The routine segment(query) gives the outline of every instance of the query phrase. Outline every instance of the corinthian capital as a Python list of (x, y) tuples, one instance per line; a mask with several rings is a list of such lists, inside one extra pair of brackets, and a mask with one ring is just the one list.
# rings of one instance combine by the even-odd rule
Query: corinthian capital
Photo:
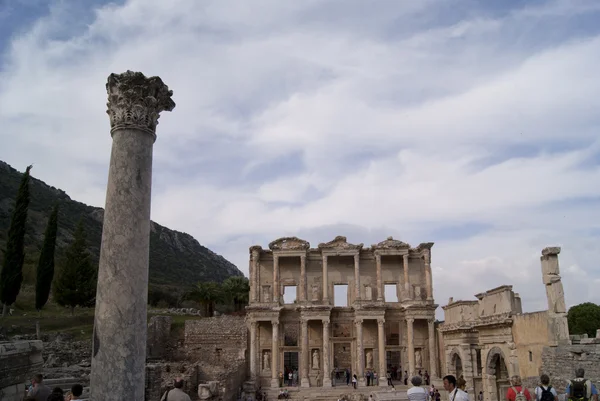
[(137, 129), (145, 131), (154, 136), (160, 112), (173, 110), (175, 103), (171, 98), (173, 91), (168, 88), (159, 77), (146, 77), (140, 72), (128, 71), (122, 74), (110, 74), (106, 86), (108, 95), (107, 112), (110, 118), (111, 134), (118, 129)]

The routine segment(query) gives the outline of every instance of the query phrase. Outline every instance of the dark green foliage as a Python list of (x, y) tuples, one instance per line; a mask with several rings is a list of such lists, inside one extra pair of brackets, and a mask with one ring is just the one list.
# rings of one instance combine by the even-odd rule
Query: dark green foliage
[(66, 249), (65, 258), (54, 284), (53, 296), (58, 305), (71, 307), (72, 312), (76, 306), (86, 307), (93, 306), (95, 302), (97, 275), (97, 270), (87, 250), (85, 233), (82, 219), (77, 226), (72, 244)]
[(30, 199), (29, 180), (30, 182), (30, 171), (33, 166), (28, 166), (21, 179), (16, 198), (15, 208), (12, 215), (4, 255), (4, 259), (0, 276), (0, 300), (5, 306), (14, 304), (21, 287), (23, 276), (22, 269), (25, 256), (24, 251), (24, 242), (26, 229), (27, 215)]
[(227, 301), (234, 303), (234, 311), (241, 311), (248, 304), (249, 298), (249, 294), (250, 288), (248, 279), (245, 277), (239, 277), (235, 276), (227, 279), (223, 282), (222, 287), (223, 294)]
[[(37, 263), (44, 236), (45, 224), (48, 210), (56, 203), (61, 203), (56, 244), (56, 263), (64, 258), (65, 251), (70, 242), (70, 235), (74, 230), (79, 219), (83, 216), (84, 227), (87, 237), (88, 250), (94, 265), (98, 264), (100, 251), (103, 210), (72, 200), (66, 193), (32, 177), (30, 185), (31, 197), (25, 239), (25, 262), (23, 268), (24, 279), (32, 285), (35, 281)], [(241, 272), (230, 262), (200, 244), (190, 235), (174, 231), (153, 222), (150, 237), (150, 256), (149, 277), (151, 286), (163, 287), (164, 292), (175, 286), (185, 286), (198, 281), (210, 281), (221, 282), (231, 276), (242, 276)], [(10, 212), (5, 206), (13, 204), (22, 174), (0, 161), (0, 249), (5, 248), (6, 236), (10, 222)]]
[(58, 205), (55, 205), (50, 215), (44, 237), (44, 241), (37, 268), (36, 281), (36, 295), (35, 306), (36, 310), (40, 311), (46, 303), (48, 299), (54, 274), (55, 262), (55, 256), (56, 240), (58, 224)]
[(600, 329), (600, 306), (593, 303), (587, 302), (571, 307), (568, 312), (568, 319), (569, 333), (575, 335), (587, 334), (590, 337), (596, 337), (596, 330)]
[(215, 304), (224, 300), (225, 298), (220, 284), (215, 282), (198, 282), (195, 286), (187, 295), (187, 299), (198, 302), (204, 306), (206, 316), (213, 316)]

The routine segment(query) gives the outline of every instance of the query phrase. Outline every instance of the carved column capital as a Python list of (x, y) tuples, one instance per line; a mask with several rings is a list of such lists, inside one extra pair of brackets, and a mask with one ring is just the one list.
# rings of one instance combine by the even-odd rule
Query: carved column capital
[(175, 102), (171, 98), (173, 91), (168, 88), (159, 77), (147, 77), (140, 72), (127, 71), (121, 74), (110, 74), (106, 86), (108, 95), (107, 112), (110, 118), (111, 134), (120, 129), (135, 129), (144, 131), (155, 137), (156, 126), (161, 112), (174, 110)]
[(385, 323), (385, 319), (381, 318), (380, 318), (378, 319), (377, 320), (378, 326), (383, 326)]
[(433, 324), (435, 323), (435, 319), (433, 318), (428, 318), (427, 320), (428, 324)]
[(407, 317), (406, 320), (406, 322), (410, 324), (414, 324), (415, 319), (412, 317)]
[(356, 318), (354, 322), (355, 325), (362, 325), (364, 321), (364, 319), (362, 318)]
[(325, 326), (329, 326), (330, 322), (330, 319), (322, 319), (322, 324)]
[(279, 322), (277, 321), (271, 321), (272, 326), (273, 328), (277, 328), (279, 326)]

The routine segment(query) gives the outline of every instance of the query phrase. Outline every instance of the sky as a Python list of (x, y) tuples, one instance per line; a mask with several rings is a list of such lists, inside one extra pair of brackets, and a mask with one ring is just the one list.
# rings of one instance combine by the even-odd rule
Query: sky
[(415, 246), (422, 242), (436, 242), (432, 250), (434, 297), (441, 306), (450, 299), (474, 299), (474, 294), (509, 283), (522, 298), (525, 312), (547, 308), (539, 257), (544, 246), (561, 246), (560, 265), (568, 306), (588, 301), (600, 303), (600, 112), (600, 2), (593, 0), (504, 1), (446, 0), (356, 0), (254, 1), (132, 0), (115, 2), (68, 0), (0, 0), (0, 158), (20, 170), (34, 163), (33, 176), (66, 191), (72, 198), (95, 206), (104, 207), (111, 144), (105, 86), (109, 73), (131, 70), (159, 76), (174, 92), (175, 110), (162, 113), (154, 147), (152, 218), (158, 223), (189, 234), (248, 273), (248, 246), (263, 245), (281, 236), (299, 236), (315, 246), (339, 235), (368, 246), (391, 236)]

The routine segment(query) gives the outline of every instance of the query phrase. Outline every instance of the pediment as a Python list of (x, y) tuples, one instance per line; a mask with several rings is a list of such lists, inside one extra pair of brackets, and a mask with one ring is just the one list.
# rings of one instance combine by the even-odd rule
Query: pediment
[(361, 243), (359, 244), (352, 244), (347, 242), (347, 238), (344, 236), (336, 236), (333, 240), (325, 243), (320, 243), (318, 246), (319, 249), (324, 250), (360, 250), (365, 245)]
[(372, 245), (373, 250), (374, 249), (406, 249), (410, 248), (410, 245), (404, 242), (398, 240), (392, 239), (394, 238), (390, 236), (385, 240), (377, 244)]
[(310, 246), (309, 242), (303, 240), (296, 237), (283, 237), (273, 241), (269, 244), (269, 248), (274, 251), (297, 250), (309, 250)]

